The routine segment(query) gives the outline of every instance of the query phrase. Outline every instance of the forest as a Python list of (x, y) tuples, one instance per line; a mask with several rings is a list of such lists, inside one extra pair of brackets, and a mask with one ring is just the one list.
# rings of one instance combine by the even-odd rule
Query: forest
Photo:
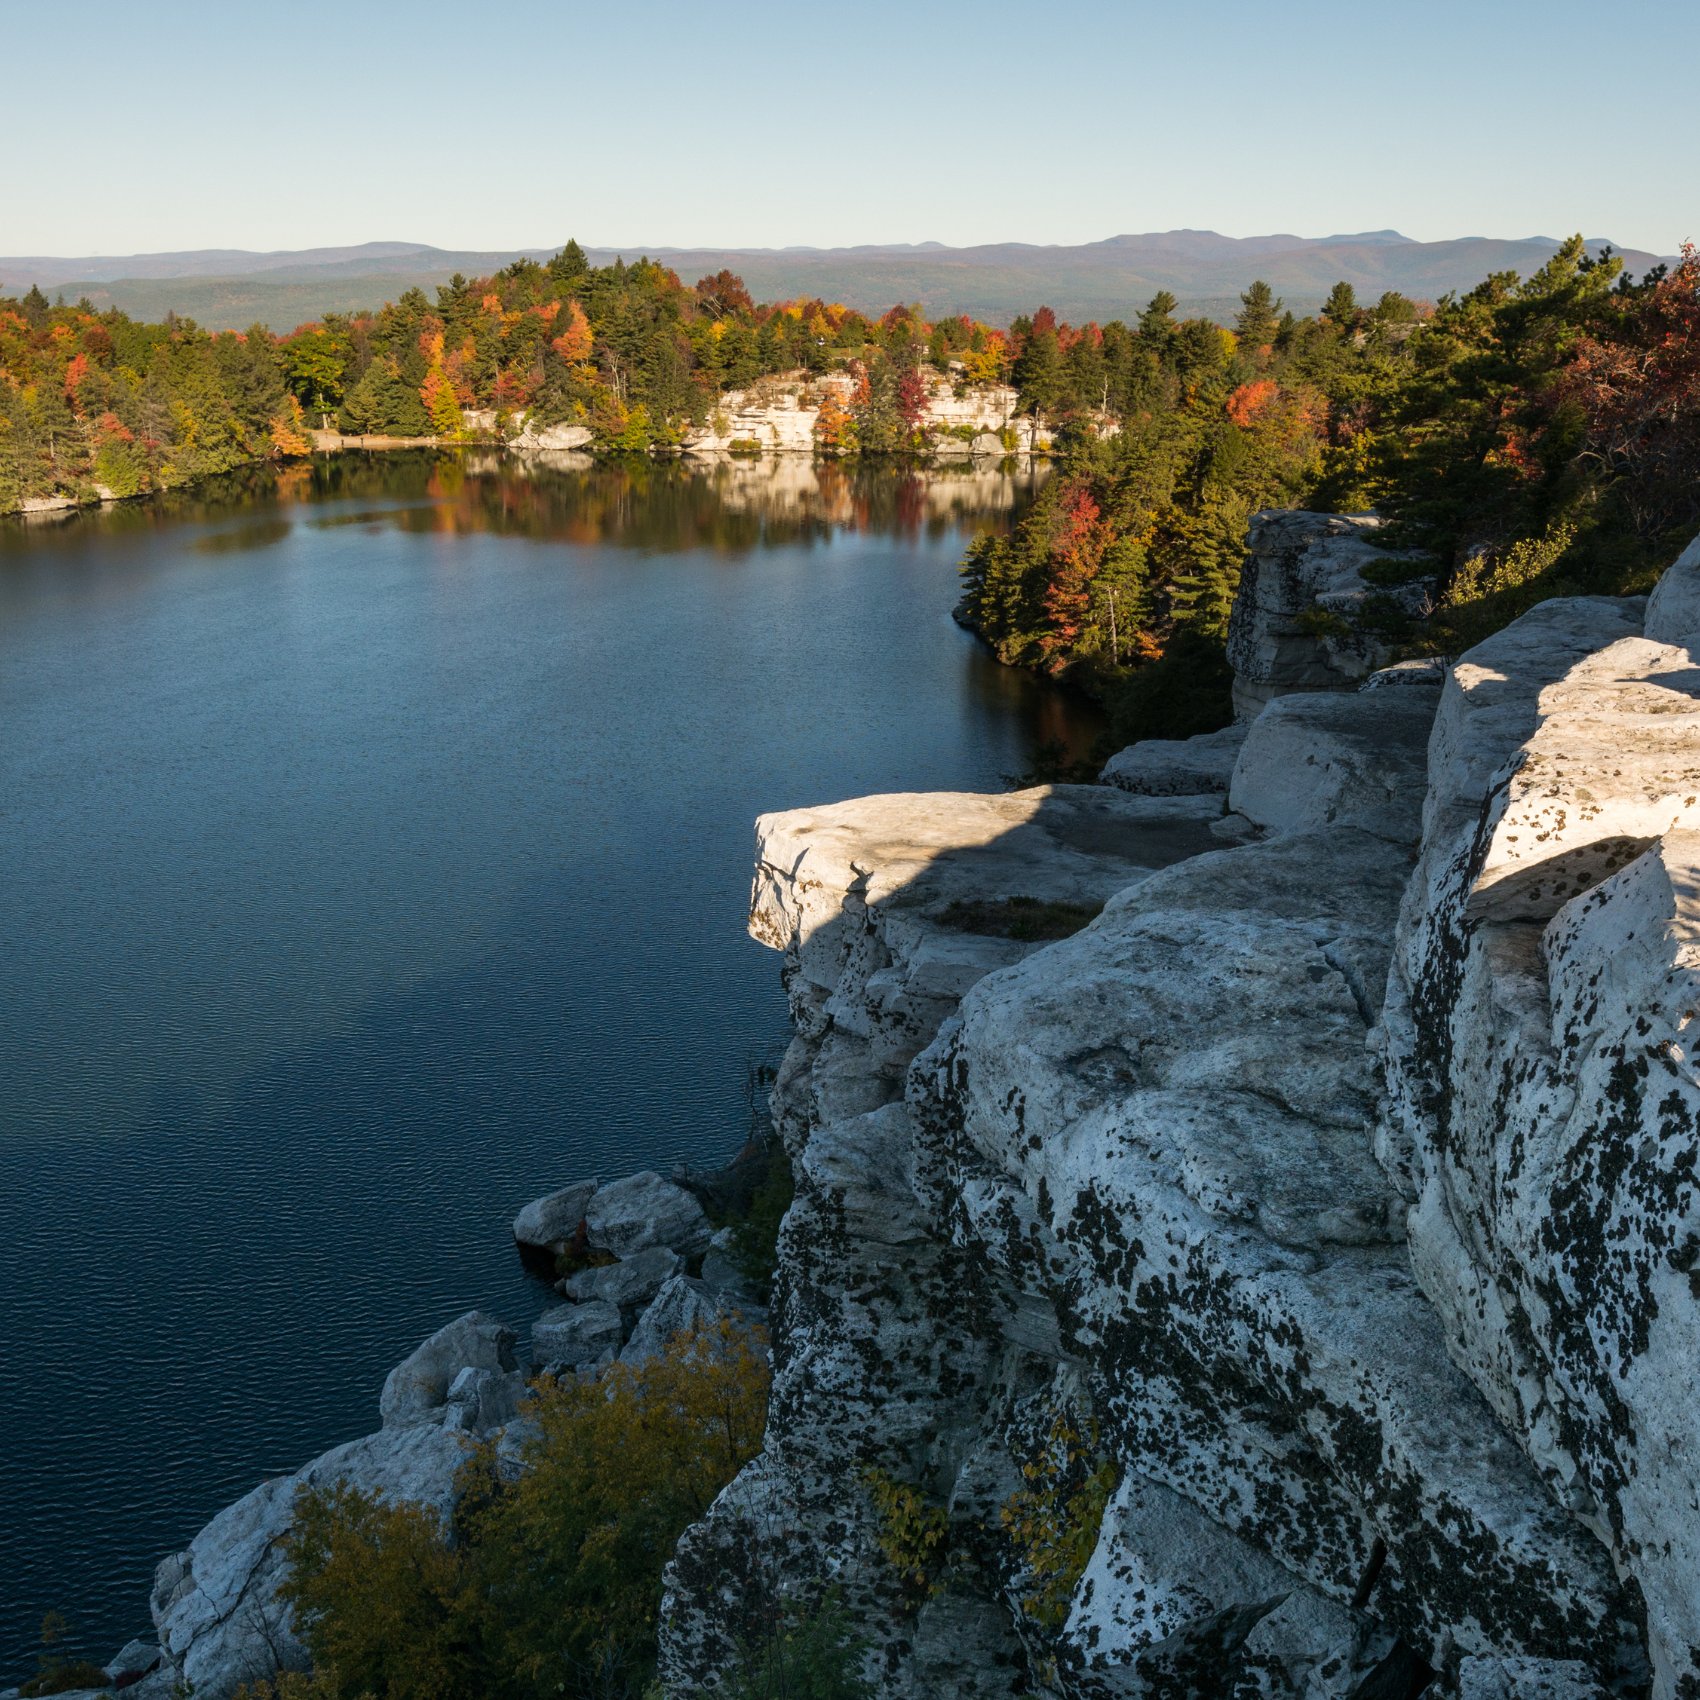
[(922, 450), (920, 364), (957, 362), (962, 383), (997, 380), (1013, 360), (1004, 333), (960, 318), (929, 324), (901, 304), (876, 320), (819, 300), (756, 305), (737, 277), (725, 271), (687, 287), (671, 270), (644, 260), (595, 268), (571, 241), (547, 264), (520, 260), (493, 278), (440, 286), (435, 304), (414, 288), (376, 314), (332, 315), (276, 337), (263, 325), (213, 335), (172, 316), (156, 325), (47, 301), (40, 291), (0, 302), (0, 512), (55, 494), (83, 501), (167, 489), (255, 460), (311, 453), (313, 428), (404, 437), (489, 437), (522, 413), (539, 425), (583, 423), (604, 453), (666, 450), (708, 415), (723, 392), (780, 371), (850, 370), (859, 380), (849, 408), (829, 407), (820, 432), (827, 453)]
[(0, 302), (0, 513), (45, 495), (84, 500), (172, 489), (240, 465), (309, 454), (314, 428), (454, 440), (498, 433), (513, 418), (584, 424), (604, 454), (666, 452), (729, 391), (776, 372), (845, 372), (853, 381), (842, 404), (829, 392), (815, 429), (825, 456), (928, 455), (925, 370), (967, 385), (1008, 382), (1016, 409), (1050, 426), (1057, 474), (1013, 535), (981, 537), (968, 551), (960, 616), (1007, 661), (1062, 677), (1110, 705), (1113, 743), (1213, 729), (1228, 715), (1222, 644), (1251, 514), (1269, 506), (1380, 513), (1388, 522), (1387, 590), (1403, 579), (1432, 584), (1431, 613), (1414, 624), (1406, 596), (1371, 597), (1359, 618), (1404, 650), (1457, 652), (1550, 594), (1643, 591), (1700, 523), (1700, 257), (1632, 278), (1609, 251), (1595, 259), (1576, 236), (1527, 280), (1507, 271), (1433, 304), (1390, 293), (1363, 305), (1340, 283), (1318, 315), (1299, 318), (1254, 281), (1231, 327), (1175, 317), (1175, 298), (1159, 291), (1132, 324), (1069, 326), (1043, 306), (1002, 329), (898, 305), (874, 319), (819, 300), (758, 304), (728, 271), (687, 284), (650, 260), (593, 268), (573, 241), (546, 263), (523, 259), (488, 279), (409, 291), (377, 313), (329, 317), (276, 337), (265, 326), (210, 336), (185, 319), (150, 325), (29, 295)]
[[(1009, 331), (1021, 403), (1058, 421), (1060, 470), (1014, 535), (977, 540), (964, 563), (961, 617), (1007, 661), (1069, 679), (1105, 701), (1113, 715), (1106, 751), (1143, 737), (1182, 737), (1223, 726), (1231, 719), (1223, 644), (1251, 514), (1272, 507), (1383, 515), (1390, 558), (1371, 568), (1386, 593), (1368, 597), (1357, 619), (1399, 654), (1460, 653), (1547, 596), (1644, 593), (1700, 526), (1700, 256), (1688, 245), (1678, 266), (1631, 279), (1611, 254), (1592, 260), (1578, 236), (1526, 281), (1507, 271), (1435, 304), (1389, 294), (1367, 307), (1339, 284), (1320, 315), (1299, 320), (1254, 282), (1231, 331), (1170, 321), (1171, 299), (1156, 297), (1131, 335), (1018, 320)], [(1065, 767), (1056, 751), (1025, 778), (1087, 777), (1095, 763)], [(1430, 610), (1418, 619), (1392, 587), (1420, 581)], [(1087, 411), (1108, 396), (1120, 429), (1107, 436)]]

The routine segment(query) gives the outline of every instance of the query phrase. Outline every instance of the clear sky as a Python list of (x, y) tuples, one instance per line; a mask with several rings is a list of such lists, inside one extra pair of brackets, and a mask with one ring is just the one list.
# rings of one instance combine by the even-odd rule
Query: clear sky
[(1282, 231), (1311, 236), (1394, 226), (1413, 238), (1586, 234), (1665, 254), (1700, 234), (1700, 158), (1690, 117), (1700, 26), (1697, 0), (1427, 0), (1423, 5), (1055, 0), (1050, 5), (889, 3), (845, 7), (627, 0), (623, 3), (309, 0), (282, 9), (199, 0), (82, 0), (67, 13), (34, 0), (1, 0), (7, 168), (0, 176), (0, 253), (84, 255), (217, 247), (276, 249), (403, 239), (462, 249), (554, 245), (573, 234), (588, 245), (819, 246), (898, 241), (1075, 243), (1185, 225), (1240, 236)]

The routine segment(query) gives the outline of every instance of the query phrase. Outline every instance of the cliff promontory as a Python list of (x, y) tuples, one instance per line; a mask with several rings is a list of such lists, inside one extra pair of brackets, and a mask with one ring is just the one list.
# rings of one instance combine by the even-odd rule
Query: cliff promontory
[[(1700, 1692), (1700, 1530), (1690, 1383), (1700, 1352), (1694, 1172), (1700, 1157), (1700, 1081), (1687, 1059), (1700, 992), (1692, 946), (1700, 710), (1700, 554), (1690, 551), (1652, 598), (1549, 601), (1454, 664), (1378, 671), (1280, 637), (1278, 606), (1237, 614), (1244, 652), (1265, 657), (1225, 794), (1208, 759), (1123, 757), (1118, 790), (1061, 786), (999, 798), (881, 796), (762, 820), (750, 931), (780, 951), (798, 1033), (781, 1071), (775, 1111), (799, 1174), (776, 1294), (776, 1385), (766, 1450), (681, 1544), (665, 1613), (664, 1670), (673, 1693), (710, 1680), (762, 1599), (834, 1583), (855, 1606), (887, 1694), (1688, 1695)], [(1104, 908), (1056, 943), (962, 931), (1016, 899)], [(1362, 551), (1350, 522), (1283, 514), (1264, 577), (1303, 575), (1306, 553)], [(907, 1551), (889, 1510), (894, 1482), (937, 1514), (927, 1552)]]

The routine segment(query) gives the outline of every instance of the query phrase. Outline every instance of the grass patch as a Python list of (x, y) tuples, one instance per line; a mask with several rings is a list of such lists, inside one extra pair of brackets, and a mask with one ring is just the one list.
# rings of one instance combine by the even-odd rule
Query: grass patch
[(945, 926), (981, 935), (1008, 938), (1024, 942), (1050, 941), (1065, 938), (1083, 929), (1102, 912), (1103, 903), (1082, 904), (1042, 900), (1029, 896), (1014, 896), (1002, 901), (991, 901), (954, 899), (937, 919)]

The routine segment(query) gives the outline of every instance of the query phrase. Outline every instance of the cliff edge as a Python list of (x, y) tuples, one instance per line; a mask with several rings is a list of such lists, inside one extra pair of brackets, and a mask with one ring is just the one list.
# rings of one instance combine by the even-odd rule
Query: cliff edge
[[(1125, 752), (1118, 788), (1051, 787), (1001, 798), (880, 796), (761, 820), (750, 931), (782, 953), (796, 1029), (774, 1108), (799, 1178), (775, 1288), (775, 1387), (766, 1450), (679, 1545), (663, 1613), (663, 1676), (675, 1696), (711, 1680), (771, 1600), (836, 1586), (873, 1642), (867, 1665), (884, 1695), (1587, 1696), (1700, 1694), (1700, 1497), (1687, 1386), (1700, 1355), (1700, 1080), (1688, 1060), (1700, 984), (1692, 938), (1700, 881), (1700, 551), (1690, 549), (1652, 598), (1549, 601), (1451, 666), (1367, 671), (1376, 658), (1295, 656), (1257, 638), (1283, 608), (1236, 611), (1242, 648), (1264, 662), (1243, 699), (1255, 718), (1207, 762)], [(1366, 554), (1358, 522), (1292, 515), (1265, 553), (1291, 578), (1310, 553)], [(963, 927), (1028, 905), (1103, 911), (1055, 943)], [(919, 1547), (890, 1514), (895, 1489), (931, 1521)]]

